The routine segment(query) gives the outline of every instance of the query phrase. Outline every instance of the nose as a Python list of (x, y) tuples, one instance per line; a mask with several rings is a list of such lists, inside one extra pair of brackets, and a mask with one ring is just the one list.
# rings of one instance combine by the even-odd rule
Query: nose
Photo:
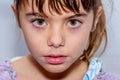
[(52, 31), (49, 35), (48, 42), (48, 46), (51, 46), (55, 48), (58, 48), (65, 45), (65, 41), (61, 31)]

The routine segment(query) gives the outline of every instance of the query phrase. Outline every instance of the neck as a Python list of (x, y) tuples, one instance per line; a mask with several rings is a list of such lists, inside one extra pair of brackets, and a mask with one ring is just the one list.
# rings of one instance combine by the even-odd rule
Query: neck
[[(37, 71), (35, 72), (41, 75), (40, 78), (41, 76), (47, 79), (44, 80), (48, 79), (53, 80), (79, 80), (77, 79), (81, 80), (80, 79), (82, 80), (87, 70), (88, 66), (87, 62), (81, 61), (82, 60), (77, 60), (72, 66), (65, 71), (61, 73), (51, 73), (42, 68), (39, 64), (39, 63), (36, 62), (32, 56), (28, 56), (28, 59), (35, 70), (33, 71)], [(31, 70), (33, 70), (32, 68)]]

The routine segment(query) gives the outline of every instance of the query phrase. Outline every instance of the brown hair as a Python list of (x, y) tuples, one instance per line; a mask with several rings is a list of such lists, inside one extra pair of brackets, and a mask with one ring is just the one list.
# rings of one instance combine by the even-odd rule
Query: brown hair
[[(75, 13), (76, 14), (80, 12), (79, 7), (80, 7), (80, 3), (82, 3), (82, 5), (85, 11), (90, 12), (88, 11), (93, 10), (94, 14), (94, 18), (95, 20), (97, 10), (99, 6), (102, 6), (101, 0), (48, 0), (48, 5), (50, 13), (51, 11), (55, 11), (56, 13), (61, 14), (61, 10), (63, 10), (67, 12), (67, 10), (69, 10)], [(105, 43), (103, 51), (101, 54), (103, 54), (104, 51), (106, 47), (107, 41), (107, 34), (106, 29), (105, 14), (103, 9), (102, 15), (100, 17), (95, 30), (94, 31), (90, 33), (89, 42), (89, 44), (87, 50), (85, 50), (83, 56), (82, 54), (83, 60), (88, 61), (94, 56), (97, 50), (98, 50), (103, 39), (105, 36)], [(25, 5), (29, 5), (29, 4), (28, 0), (14, 0), (14, 1), (16, 8), (18, 23), (19, 21), (19, 12), (21, 8), (27, 6)], [(35, 4), (38, 8), (40, 13), (41, 13), (45, 15), (43, 10), (43, 6), (46, 0), (32, 0), (32, 9), (34, 4), (35, 2)], [(94, 24), (93, 22), (93, 26), (94, 28)]]

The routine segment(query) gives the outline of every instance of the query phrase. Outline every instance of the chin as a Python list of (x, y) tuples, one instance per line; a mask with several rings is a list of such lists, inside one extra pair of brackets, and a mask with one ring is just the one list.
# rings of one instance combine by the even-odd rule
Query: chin
[(51, 73), (61, 73), (66, 71), (69, 67), (67, 64), (67, 66), (63, 65), (50, 65), (48, 66), (43, 66), (43, 68), (47, 71)]

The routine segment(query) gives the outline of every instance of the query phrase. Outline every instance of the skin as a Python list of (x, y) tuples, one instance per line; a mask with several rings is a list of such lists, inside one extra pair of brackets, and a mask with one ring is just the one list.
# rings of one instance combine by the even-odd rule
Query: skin
[[(79, 13), (83, 15), (77, 16), (76, 17), (74, 13), (69, 11), (68, 13), (62, 11), (62, 14), (60, 15), (54, 12), (50, 13), (47, 6), (47, 1), (46, 1), (44, 9), (44, 11), (47, 16), (47, 17), (44, 16), (39, 13), (36, 6), (34, 6), (35, 13), (36, 13), (40, 16), (37, 16), (32, 14), (31, 15), (32, 11), (31, 5), (21, 9), (20, 12), (19, 16), (20, 18), (20, 22), (21, 28), (24, 34), (25, 39), (28, 47), (30, 51), (30, 53), (28, 56), (24, 57), (23, 58), (12, 63), (13, 68), (17, 71), (17, 78), (19, 78), (19, 80), (29, 79), (30, 80), (37, 80), (39, 79), (44, 80), (48, 79), (67, 80), (82, 80), (87, 70), (88, 66), (88, 64), (80, 59), (80, 57), (83, 53), (83, 52), (86, 47), (88, 43), (88, 39), (91, 31), (93, 31), (92, 26), (93, 28), (93, 19), (94, 17), (92, 9), (88, 14), (83, 8), (81, 4), (81, 8), (80, 6), (81, 13)], [(60, 54), (68, 56), (64, 62), (64, 63), (57, 65), (53, 65), (47, 62), (44, 58), (45, 55), (49, 55), (50, 54)], [(42, 23), (41, 24), (43, 25), (38, 24), (36, 18), (46, 20)], [(97, 20), (99, 17), (101, 10), (98, 10), (98, 14), (95, 21), (97, 24)], [(13, 3), (12, 8), (16, 16), (16, 10), (14, 5)], [(71, 20), (72, 20), (76, 23), (75, 24), (71, 24)], [(29, 0), (30, 5), (31, 4), (31, 0)], [(29, 74), (32, 72), (33, 72), (33, 74)], [(32, 75), (35, 74), (37, 75)], [(24, 68), (23, 66), (24, 64)]]

